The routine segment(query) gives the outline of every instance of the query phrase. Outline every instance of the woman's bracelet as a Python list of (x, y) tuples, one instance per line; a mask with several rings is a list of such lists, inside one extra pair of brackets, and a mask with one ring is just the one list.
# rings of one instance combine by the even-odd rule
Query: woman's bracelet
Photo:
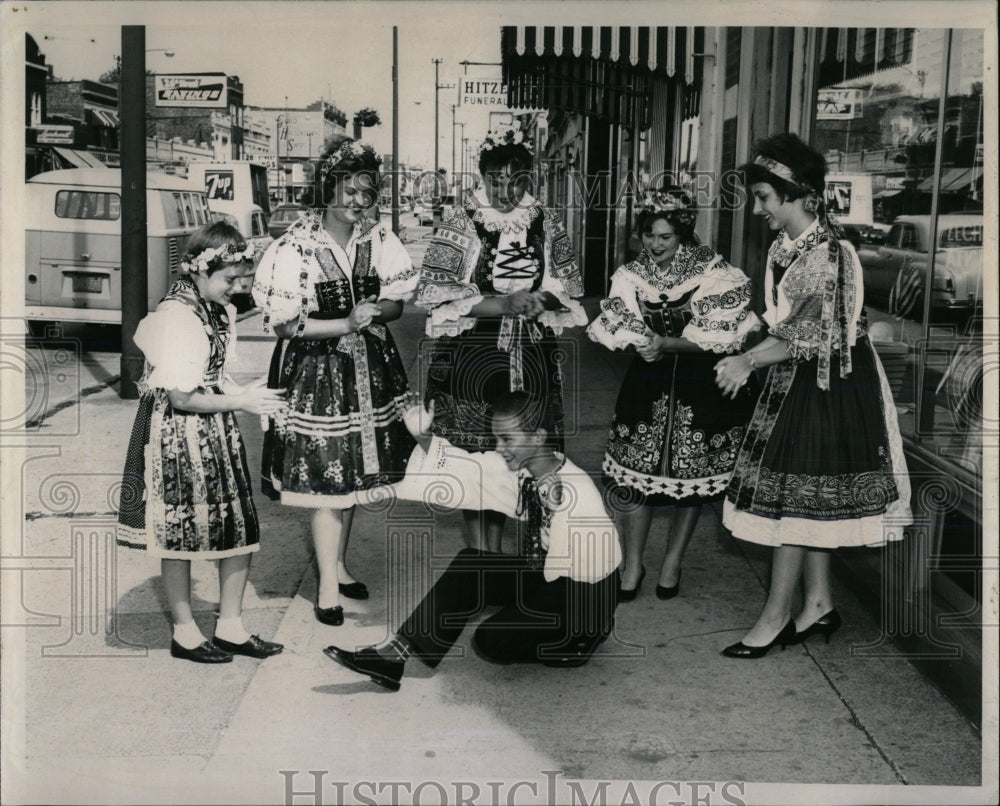
[(743, 354), (743, 355), (747, 360), (755, 371), (759, 369), (756, 359), (755, 359), (753, 351), (749, 351)]

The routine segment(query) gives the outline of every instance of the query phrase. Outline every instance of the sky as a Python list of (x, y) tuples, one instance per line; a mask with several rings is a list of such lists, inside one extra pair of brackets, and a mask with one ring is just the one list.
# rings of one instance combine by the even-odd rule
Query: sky
[[(379, 111), (383, 125), (365, 133), (379, 151), (391, 151), (392, 71), (392, 25), (398, 25), (400, 155), (402, 159), (430, 165), (433, 151), (435, 67), (431, 59), (439, 58), (439, 84), (454, 86), (463, 72), (462, 61), (500, 63), (500, 16), (497, 4), (487, 3), (458, 6), (448, 3), (401, 3), (303, 2), (158, 3), (155, 8), (143, 3), (51, 2), (31, 5), (32, 21), (25, 25), (60, 78), (95, 79), (115, 65), (114, 56), (121, 53), (121, 24), (146, 25), (147, 69), (156, 72), (222, 72), (240, 77), (247, 106), (282, 107), (301, 108), (324, 98), (332, 101), (350, 117), (360, 108), (371, 107)], [(439, 92), (439, 161), (448, 168), (451, 160), (451, 108), (458, 91), (443, 87)], [(481, 112), (458, 109), (455, 120), (466, 121), (465, 134), (477, 143), (489, 125)], [(169, 58), (158, 49), (170, 49), (175, 55)], [(499, 66), (474, 69), (500, 71)]]
[[(7, 50), (22, 30), (32, 34), (60, 78), (94, 78), (111, 68), (121, 48), (121, 24), (146, 25), (147, 68), (156, 72), (224, 72), (242, 79), (246, 105), (278, 108), (306, 106), (323, 98), (331, 100), (350, 117), (361, 107), (374, 107), (384, 123), (364, 135), (382, 152), (391, 151), (392, 75), (392, 26), (398, 26), (400, 159), (430, 166), (434, 147), (435, 58), (440, 59), (439, 83), (453, 86), (464, 72), (460, 62), (500, 62), (500, 30), (503, 25), (631, 24), (646, 25), (832, 25), (850, 19), (852, 24), (894, 24), (905, 10), (906, 25), (940, 25), (944, 0), (926, 3), (904, 2), (852, 3), (841, 0), (670, 0), (597, 0), (585, 2), (550, 0), (387, 0), (381, 3), (346, 0), (271, 0), (158, 2), (55, 0), (16, 3), (0, 0), (3, 11), (2, 43)], [(439, 90), (439, 164), (449, 167), (452, 143), (451, 106), (457, 97), (454, 89)], [(459, 108), (456, 115), (472, 145), (478, 144), (489, 125), (484, 113)], [(950, 25), (963, 25), (958, 4), (948, 3)], [(168, 59), (160, 49), (170, 49), (176, 54)]]

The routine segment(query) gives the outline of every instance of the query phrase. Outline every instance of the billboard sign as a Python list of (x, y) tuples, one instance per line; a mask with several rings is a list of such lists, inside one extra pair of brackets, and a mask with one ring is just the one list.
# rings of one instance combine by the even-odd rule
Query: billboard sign
[(154, 99), (156, 107), (180, 107), (227, 108), (226, 75), (219, 73), (215, 74), (174, 74), (154, 76)]

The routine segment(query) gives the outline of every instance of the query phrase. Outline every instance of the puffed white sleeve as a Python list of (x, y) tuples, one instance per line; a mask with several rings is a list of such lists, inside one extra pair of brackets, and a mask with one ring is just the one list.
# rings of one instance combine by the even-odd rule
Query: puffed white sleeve
[(600, 303), (601, 312), (587, 328), (587, 334), (590, 339), (612, 350), (623, 349), (631, 345), (640, 346), (649, 342), (652, 332), (643, 321), (636, 297), (637, 290), (633, 274), (623, 265), (612, 275), (609, 296)]
[(150, 369), (144, 380), (146, 387), (189, 392), (202, 386), (210, 355), (209, 339), (199, 318), (188, 306), (182, 303), (168, 300), (160, 304), (156, 310), (141, 320), (135, 331), (134, 340), (143, 353)]
[(500, 512), (511, 517), (516, 517), (519, 491), (517, 474), (509, 469), (501, 456), (494, 451), (470, 453), (452, 445), (445, 439), (434, 436), (426, 451), (418, 444), (411, 455), (404, 478), (394, 489), (398, 498), (417, 501), (436, 507), (448, 509), (491, 510)]
[(558, 213), (543, 208), (544, 229), (545, 272), (539, 289), (551, 293), (563, 306), (557, 310), (546, 310), (538, 317), (540, 324), (550, 327), (557, 336), (567, 327), (587, 325), (587, 316), (581, 304), (574, 299), (583, 296), (583, 282), (575, 251)]
[(731, 265), (718, 255), (703, 273), (701, 282), (691, 299), (692, 318), (680, 336), (705, 350), (720, 353), (732, 353), (742, 349), (747, 337), (761, 327), (761, 322), (750, 307), (752, 294), (750, 280), (741, 270)]
[(392, 231), (382, 226), (379, 231), (380, 243), (380, 256), (376, 269), (379, 276), (381, 288), (379, 298), (406, 302), (413, 298), (419, 278), (419, 271), (413, 264), (409, 254), (400, 240)]
[(268, 247), (257, 266), (252, 292), (255, 303), (263, 310), (268, 330), (279, 324), (303, 319), (310, 311), (302, 308), (303, 297), (312, 293), (311, 283), (303, 282), (303, 275), (307, 270), (304, 259), (296, 245), (281, 237)]

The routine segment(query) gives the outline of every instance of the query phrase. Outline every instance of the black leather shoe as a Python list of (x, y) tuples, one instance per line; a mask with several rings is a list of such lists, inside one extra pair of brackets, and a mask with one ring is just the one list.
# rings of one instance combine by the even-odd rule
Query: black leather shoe
[(802, 643), (805, 639), (814, 634), (823, 634), (826, 643), (829, 644), (831, 635), (839, 629), (842, 623), (841, 618), (836, 609), (833, 609), (822, 616), (802, 631), (796, 633), (793, 643)]
[(644, 566), (641, 566), (641, 572), (635, 588), (631, 589), (625, 589), (620, 587), (620, 583), (619, 581), (618, 602), (625, 602), (632, 601), (637, 597), (643, 581), (646, 575), (646, 570)]
[(204, 640), (199, 646), (193, 649), (188, 649), (180, 645), (176, 640), (172, 640), (170, 650), (173, 657), (199, 663), (217, 663), (232, 662), (233, 655)]
[(405, 664), (400, 660), (390, 660), (379, 655), (373, 646), (365, 647), (355, 653), (332, 645), (323, 650), (326, 655), (347, 668), (360, 674), (369, 676), (373, 682), (392, 691), (398, 691)]
[(672, 586), (664, 586), (657, 584), (655, 591), (657, 598), (664, 600), (668, 600), (676, 597), (679, 593), (680, 572), (678, 572), (678, 576), (677, 583)]
[(790, 620), (770, 643), (762, 646), (747, 646), (741, 641), (726, 648), (721, 652), (726, 657), (750, 659), (756, 659), (764, 656), (775, 644), (780, 644), (782, 650), (789, 644), (795, 642), (795, 628), (794, 621)]
[(319, 608), (318, 605), (314, 605), (314, 613), (317, 620), (324, 624), (332, 626), (341, 626), (344, 622), (344, 615), (342, 606), (338, 606), (330, 608)]
[(342, 595), (355, 600), (365, 600), (369, 598), (369, 592), (365, 584), (359, 581), (349, 583), (338, 583), (339, 593)]
[(283, 645), (279, 643), (264, 641), (256, 635), (251, 635), (247, 641), (241, 644), (236, 644), (217, 637), (213, 637), (213, 644), (226, 652), (256, 658), (266, 658), (280, 653), (283, 649)]

